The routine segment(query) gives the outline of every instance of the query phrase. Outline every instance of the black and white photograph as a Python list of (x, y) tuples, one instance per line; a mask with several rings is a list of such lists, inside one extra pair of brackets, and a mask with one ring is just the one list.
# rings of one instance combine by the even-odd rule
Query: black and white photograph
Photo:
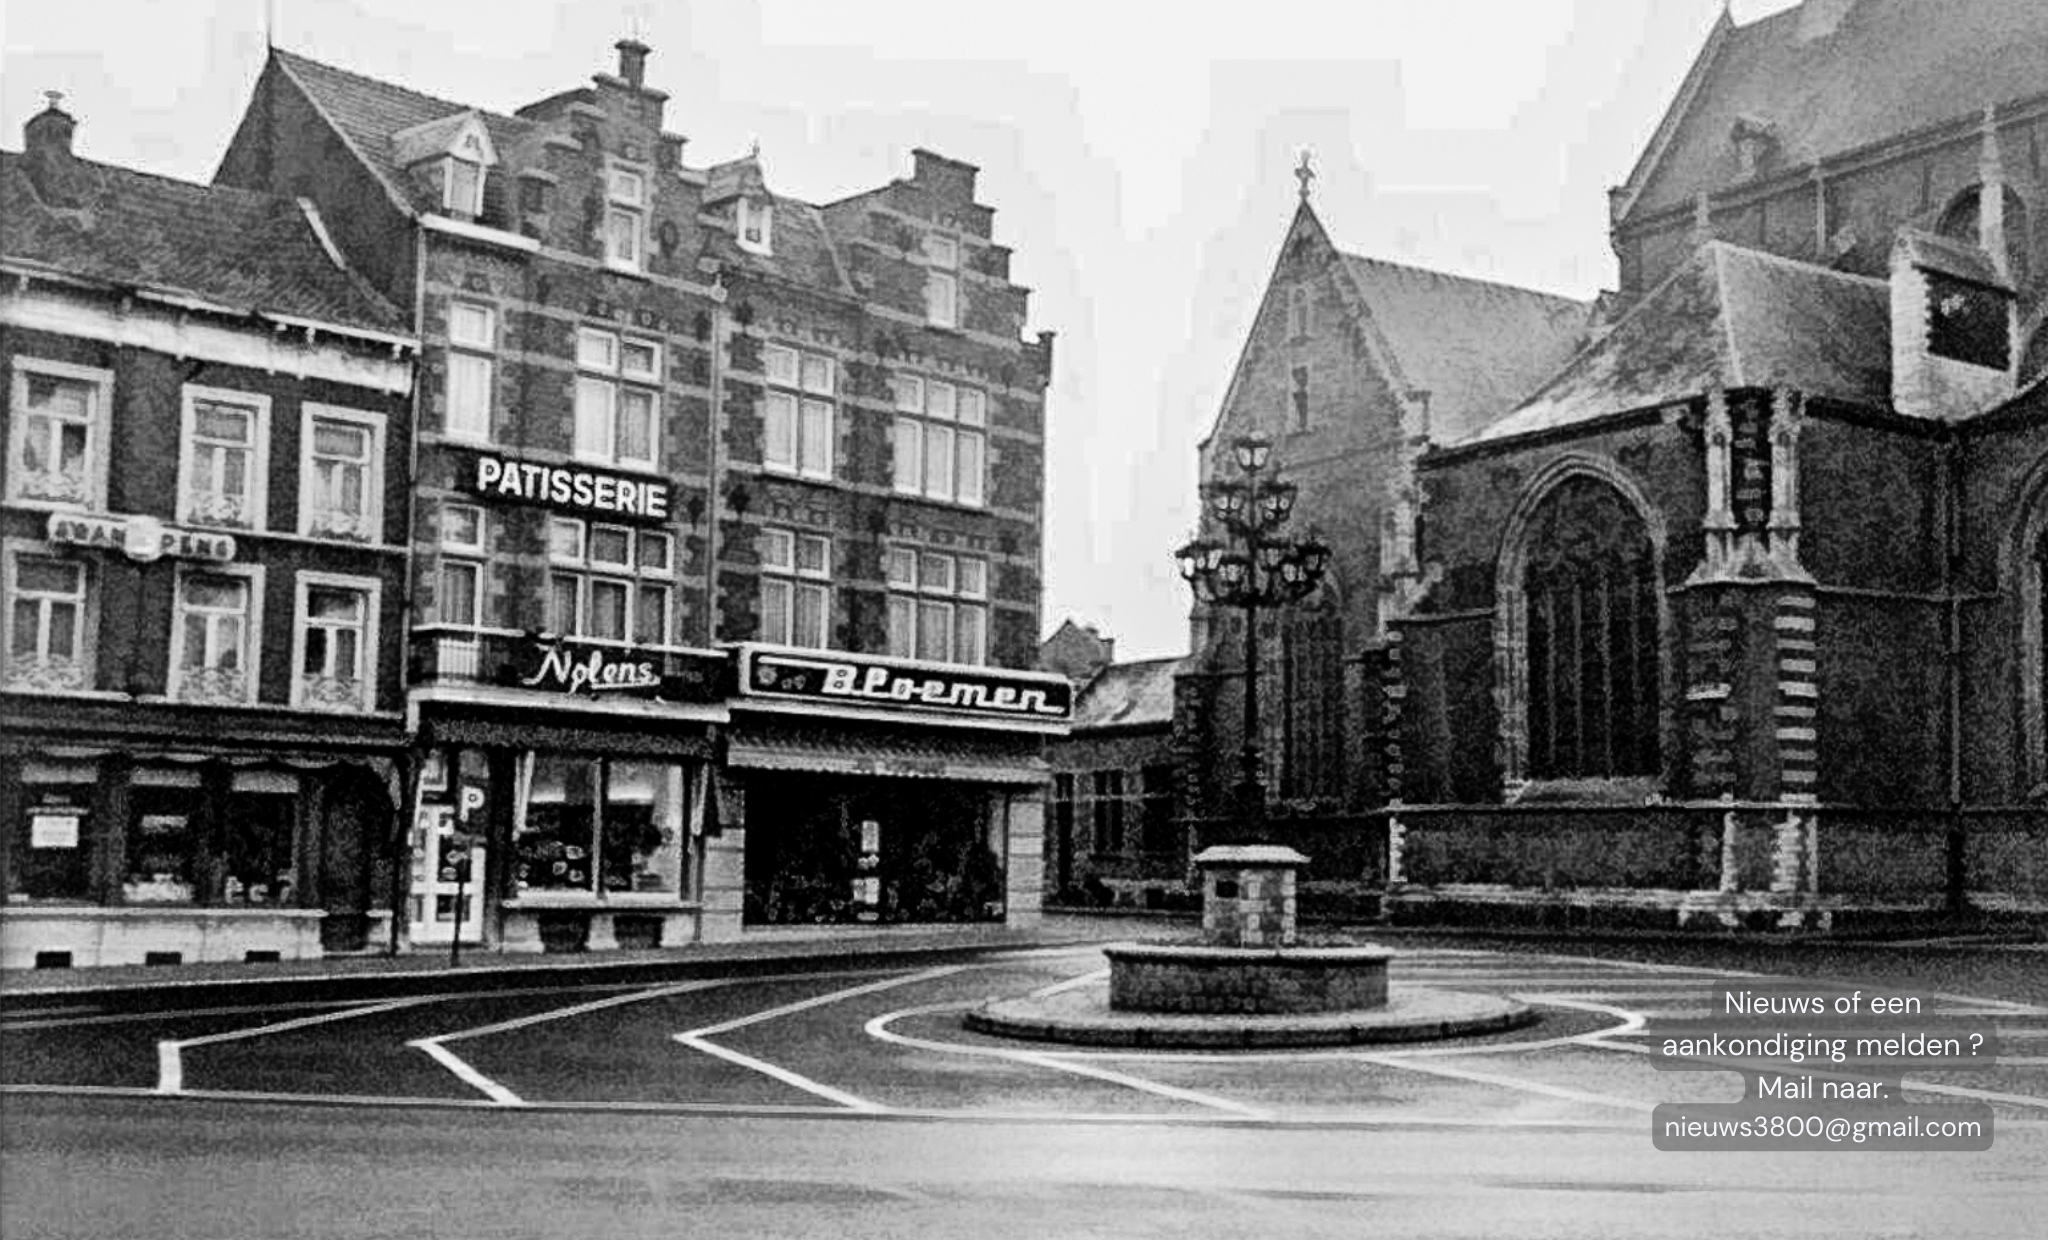
[(900, 0), (0, 0), (0, 1240), (523, 1238), (2026, 1238), (2048, 1230), (2048, 2), (2037, 0), (1278, 0), (1258, 5)]

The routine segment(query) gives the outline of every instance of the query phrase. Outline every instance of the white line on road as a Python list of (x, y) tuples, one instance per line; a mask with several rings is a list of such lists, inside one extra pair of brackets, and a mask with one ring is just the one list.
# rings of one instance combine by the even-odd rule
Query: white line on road
[(707, 1040), (692, 1034), (676, 1034), (675, 1040), (687, 1047), (760, 1073), (804, 1091), (826, 1099), (850, 1110), (865, 1112), (880, 1112), (887, 1109), (879, 1104), (825, 1084), (790, 1070)]
[(524, 1101), (513, 1091), (485, 1075), (447, 1049), (436, 1039), (420, 1039), (407, 1044), (420, 1050), (449, 1070), (456, 1077), (485, 1095), (495, 1104), (503, 1106), (524, 1106)]
[(1354, 1055), (1356, 1060), (1415, 1072), (1492, 1085), (1584, 1103), (1647, 1112), (1653, 1110), (1655, 1104), (1582, 1091), (1532, 1080), (1459, 1068), (1435, 1062), (1419, 1061), (1419, 1057), (1390, 1053)]
[(402, 999), (243, 1029), (183, 1039), (162, 1040), (158, 1042), (159, 1073), (157, 1091), (161, 1093), (177, 1093), (183, 1091), (182, 1053), (185, 1048), (252, 1038), (418, 1005), (430, 1001), (420, 996)]

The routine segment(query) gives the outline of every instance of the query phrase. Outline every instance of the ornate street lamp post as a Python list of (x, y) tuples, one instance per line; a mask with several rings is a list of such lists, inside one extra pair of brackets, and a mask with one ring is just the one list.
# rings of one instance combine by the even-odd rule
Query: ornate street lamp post
[(1206, 508), (1227, 536), (1223, 542), (1198, 537), (1175, 553), (1182, 573), (1199, 603), (1244, 609), (1244, 732), (1236, 797), (1243, 823), (1255, 836), (1264, 824), (1265, 808), (1258, 715), (1258, 610), (1288, 606), (1313, 592), (1327, 570), (1331, 549), (1313, 534), (1297, 542), (1280, 533), (1289, 520), (1297, 494), (1296, 484), (1279, 479), (1271, 461), (1271, 440), (1248, 435), (1232, 441), (1233, 456), (1241, 477), (1207, 484), (1202, 492)]

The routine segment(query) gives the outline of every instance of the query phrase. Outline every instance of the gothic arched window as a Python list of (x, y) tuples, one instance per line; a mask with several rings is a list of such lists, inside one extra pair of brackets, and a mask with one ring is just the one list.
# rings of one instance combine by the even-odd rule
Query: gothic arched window
[(2018, 676), (2023, 753), (2022, 792), (2030, 796), (2048, 796), (2048, 466), (2042, 467), (2031, 504), (2024, 507), (2017, 548), (2016, 585), (2020, 612)]
[(1267, 711), (1263, 727), (1275, 793), (1285, 799), (1332, 798), (1342, 794), (1344, 688), (1341, 617), (1326, 589), (1281, 615), (1265, 666), (1269, 688), (1261, 691)]
[(1614, 486), (1590, 476), (1573, 475), (1551, 490), (1532, 515), (1525, 530), (1521, 589), (1525, 626), (1527, 777), (1541, 779), (1656, 775), (1659, 769), (1660, 626), (1654, 547), (1642, 517)]

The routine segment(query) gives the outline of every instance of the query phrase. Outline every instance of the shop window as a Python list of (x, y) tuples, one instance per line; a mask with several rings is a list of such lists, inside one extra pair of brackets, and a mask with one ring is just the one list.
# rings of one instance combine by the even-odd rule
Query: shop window
[(9, 689), (42, 692), (79, 692), (92, 688), (92, 615), (93, 565), (87, 561), (47, 554), (18, 547), (8, 547), (4, 565), (5, 594), (9, 601), (5, 615), (5, 684)]
[(1174, 820), (1176, 811), (1175, 768), (1170, 764), (1149, 764), (1141, 769), (1142, 795), (1140, 843), (1142, 852), (1155, 855), (1175, 854), (1180, 851), (1181, 839)]
[(525, 892), (680, 895), (685, 874), (685, 792), (683, 766), (674, 763), (638, 762), (544, 753), (532, 755), (524, 815), (515, 843), (518, 889)]
[(296, 775), (259, 771), (238, 774), (223, 811), (222, 836), (224, 871), (221, 901), (227, 905), (288, 906), (295, 903)]
[(646, 195), (646, 179), (640, 171), (613, 166), (606, 176), (607, 201), (604, 230), (605, 261), (609, 267), (638, 273), (644, 267)]
[(925, 235), (923, 245), (926, 271), (925, 296), (927, 321), (932, 325), (949, 328), (957, 327), (959, 319), (959, 289), (958, 284), (959, 246), (957, 240), (934, 233)]
[(892, 656), (975, 665), (985, 664), (987, 658), (988, 568), (985, 559), (932, 552), (904, 546), (889, 546), (885, 551), (885, 575), (888, 588), (889, 652)]
[(762, 530), (756, 542), (761, 566), (761, 642), (817, 649), (827, 648), (830, 624), (831, 541), (825, 537), (772, 528)]
[(183, 394), (183, 424), (179, 500), (179, 519), (192, 524), (250, 530), (264, 529), (268, 449), (269, 397), (187, 384)]
[(892, 426), (895, 490), (902, 493), (978, 507), (985, 503), (987, 396), (982, 390), (904, 374), (893, 381), (896, 415)]
[(490, 442), (493, 404), (496, 315), (492, 308), (470, 302), (450, 301), (448, 314), (447, 397), (444, 431), (449, 437), (476, 442)]
[(592, 640), (653, 646), (671, 643), (674, 564), (673, 536), (667, 533), (560, 518), (550, 520), (548, 628), (554, 633)]
[(308, 404), (305, 408), (305, 423), (301, 436), (301, 532), (312, 536), (373, 543), (380, 540), (384, 491), (381, 482), (385, 419), (383, 414)]
[(199, 897), (196, 862), (204, 800), (199, 769), (191, 766), (137, 767), (130, 778), (129, 813), (122, 892), (125, 904), (193, 903)]
[(376, 579), (305, 573), (299, 576), (296, 602), (297, 670), (293, 685), (293, 704), (304, 708), (349, 712), (371, 711), (375, 703), (375, 667), (380, 589)]
[(762, 464), (766, 469), (824, 480), (833, 478), (836, 362), (823, 355), (770, 344), (761, 351), (768, 389), (763, 398), (763, 431)]
[(1122, 854), (1125, 847), (1124, 827), (1125, 807), (1124, 771), (1119, 770), (1099, 770), (1092, 774), (1092, 851), (1098, 855), (1113, 856)]
[(578, 332), (574, 454), (580, 459), (631, 468), (652, 469), (657, 465), (660, 418), (661, 345), (657, 342), (583, 328)]
[(17, 355), (9, 358), (13, 373), (9, 407), (6, 494), (9, 499), (45, 504), (103, 507), (107, 466), (107, 443), (112, 375), (109, 371)]
[(94, 827), (92, 809), (98, 772), (92, 763), (61, 763), (30, 759), (21, 764), (21, 807), (17, 821), (5, 825), (13, 833), (7, 897), (10, 902), (79, 901), (90, 899), (91, 847)]
[(1653, 550), (1642, 518), (1612, 485), (1581, 474), (1561, 481), (1529, 518), (1521, 588), (1527, 654), (1526, 709), (1529, 776), (1540, 779), (1655, 775), (1659, 765), (1659, 620)]
[(185, 570), (177, 578), (169, 695), (179, 701), (205, 704), (237, 704), (254, 702), (258, 683), (256, 634), (260, 631), (260, 567), (236, 572)]

